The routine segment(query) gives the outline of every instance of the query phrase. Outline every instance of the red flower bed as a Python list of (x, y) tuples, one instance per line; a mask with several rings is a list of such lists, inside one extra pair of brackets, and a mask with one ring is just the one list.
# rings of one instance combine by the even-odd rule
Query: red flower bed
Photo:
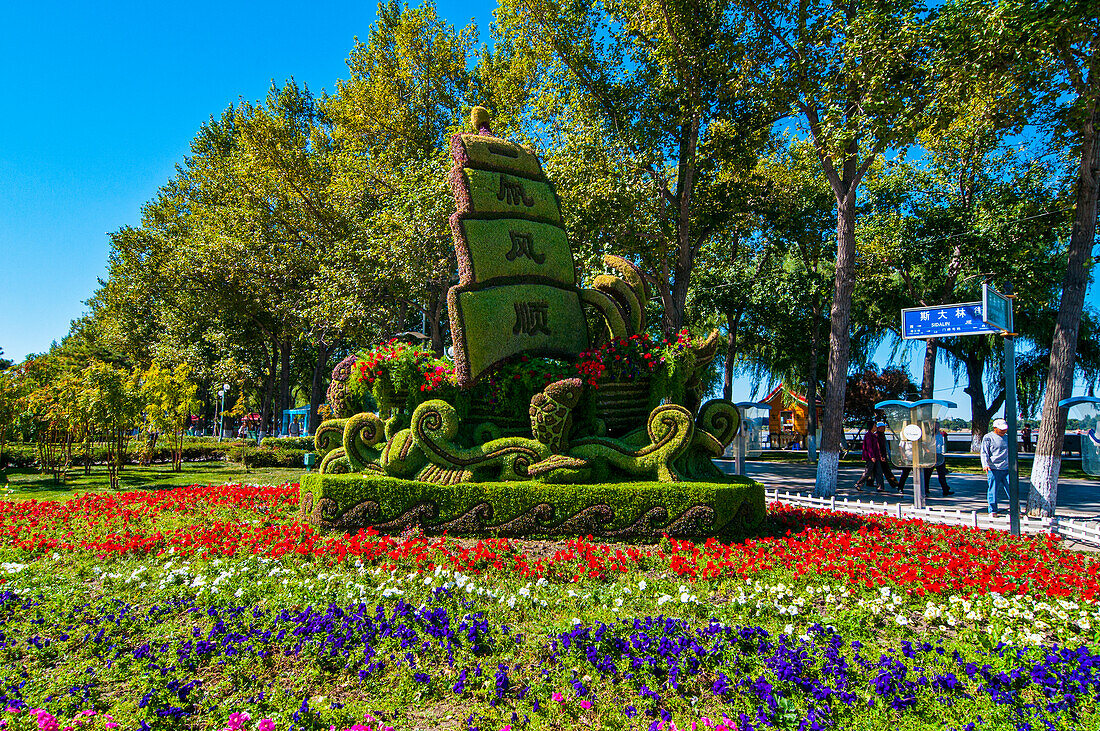
[(734, 574), (744, 577), (778, 568), (789, 570), (798, 576), (817, 573), (868, 587), (887, 585), (903, 586), (916, 595), (950, 590), (954, 593), (1037, 593), (1057, 597), (1096, 599), (1100, 562), (1087, 553), (1060, 549), (1058, 537), (1048, 534), (1014, 537), (1002, 532), (931, 524), (916, 520), (899, 520), (883, 516), (860, 516), (772, 504), (769, 508), (773, 524), (787, 528), (782, 536), (729, 545), (709, 539), (704, 545), (673, 541), (669, 559), (671, 569), (684, 576), (706, 578)]
[(771, 536), (738, 543), (670, 541), (668, 551), (655, 546), (616, 546), (576, 537), (547, 558), (535, 558), (507, 538), (457, 544), (454, 540), (417, 537), (403, 540), (366, 530), (354, 535), (318, 533), (312, 526), (288, 521), (298, 503), (297, 485), (258, 488), (241, 486), (195, 487), (82, 496), (68, 502), (38, 501), (0, 502), (0, 545), (34, 555), (52, 552), (89, 552), (98, 556), (174, 554), (216, 556), (252, 554), (274, 557), (290, 555), (334, 563), (355, 557), (388, 568), (402, 566), (428, 571), (439, 565), (469, 573), (500, 572), (570, 581), (642, 570), (694, 579), (736, 576), (748, 578), (779, 569), (798, 576), (821, 575), (868, 587), (898, 585), (918, 595), (948, 591), (965, 594), (995, 591), (1096, 599), (1100, 562), (1088, 554), (1060, 549), (1056, 536), (1013, 537), (1003, 533), (934, 525), (879, 516), (864, 516), (770, 505)]

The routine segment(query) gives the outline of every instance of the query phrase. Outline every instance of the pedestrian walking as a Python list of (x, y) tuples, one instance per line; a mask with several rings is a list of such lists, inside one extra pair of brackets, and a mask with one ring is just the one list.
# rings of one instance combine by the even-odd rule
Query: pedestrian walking
[(1030, 425), (1031, 424), (1025, 423), (1022, 430), (1022, 451), (1026, 453), (1030, 452), (1031, 450), (1032, 429)]
[[(935, 470), (944, 497), (954, 494), (947, 483), (946, 456), (946, 431), (940, 429), (936, 434), (936, 451), (937, 461), (935, 467), (926, 467), (921, 469), (922, 475), (922, 487), (925, 495), (928, 496), (930, 492), (931, 471)], [(911, 472), (911, 467), (907, 466), (902, 469), (899, 479), (900, 490), (904, 492), (906, 481)], [(909, 457), (911, 462), (911, 451)]]
[(879, 438), (879, 433), (885, 429), (885, 422), (877, 422), (874, 429), (869, 429), (864, 438), (862, 448), (862, 456), (865, 462), (865, 481), (869, 486), (873, 481), (876, 491), (882, 492), (884, 488), (883, 483), (883, 465), (885, 454), (881, 446), (882, 442)]
[(879, 422), (880, 428), (877, 428), (877, 436), (883, 457), (880, 464), (884, 479), (892, 488), (900, 493), (902, 489), (900, 485), (896, 480), (893, 474), (889, 458), (889, 450), (885, 433), (885, 422)]
[(1006, 437), (1008, 425), (1004, 419), (998, 419), (993, 422), (993, 431), (983, 437), (980, 447), (980, 455), (982, 467), (987, 477), (987, 499), (990, 515), (995, 517), (998, 513), (998, 492), (1001, 488), (1007, 493), (1008, 489), (1009, 475), (1008, 445)]

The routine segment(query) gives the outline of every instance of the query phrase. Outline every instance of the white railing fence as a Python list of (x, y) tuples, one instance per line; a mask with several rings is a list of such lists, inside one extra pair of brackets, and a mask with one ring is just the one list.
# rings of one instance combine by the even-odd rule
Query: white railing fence
[[(965, 526), (980, 529), (1009, 530), (1009, 517), (1005, 514), (994, 518), (982, 511), (930, 507), (919, 510), (901, 503), (883, 502), (817, 497), (804, 493), (774, 489), (765, 489), (765, 497), (768, 502), (776, 501), (788, 505), (862, 514), (873, 514), (886, 515), (900, 519), (918, 519), (940, 524)], [(1037, 533), (1050, 532), (1068, 539), (1100, 547), (1100, 522), (1062, 517), (1036, 519), (1021, 514), (1021, 533)]]

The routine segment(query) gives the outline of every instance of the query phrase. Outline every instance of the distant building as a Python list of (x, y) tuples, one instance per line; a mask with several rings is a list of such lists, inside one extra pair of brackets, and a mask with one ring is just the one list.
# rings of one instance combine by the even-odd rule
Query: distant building
[[(800, 442), (805, 449), (808, 429), (808, 407), (806, 397), (802, 394), (785, 389), (782, 382), (760, 401), (770, 404), (769, 424), (770, 449), (785, 449), (794, 442)], [(820, 427), (822, 421), (823, 405), (821, 398), (816, 397), (817, 422)]]

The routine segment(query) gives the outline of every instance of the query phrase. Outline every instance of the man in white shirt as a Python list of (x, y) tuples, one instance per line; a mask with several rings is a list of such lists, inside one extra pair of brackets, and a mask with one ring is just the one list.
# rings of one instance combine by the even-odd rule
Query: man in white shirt
[(1003, 488), (1007, 493), (1008, 489), (1009, 475), (1008, 445), (1006, 437), (1008, 429), (1007, 422), (1003, 419), (996, 419), (993, 423), (993, 431), (983, 437), (980, 448), (980, 455), (982, 467), (987, 477), (987, 499), (990, 515), (995, 517), (998, 513), (998, 489)]

